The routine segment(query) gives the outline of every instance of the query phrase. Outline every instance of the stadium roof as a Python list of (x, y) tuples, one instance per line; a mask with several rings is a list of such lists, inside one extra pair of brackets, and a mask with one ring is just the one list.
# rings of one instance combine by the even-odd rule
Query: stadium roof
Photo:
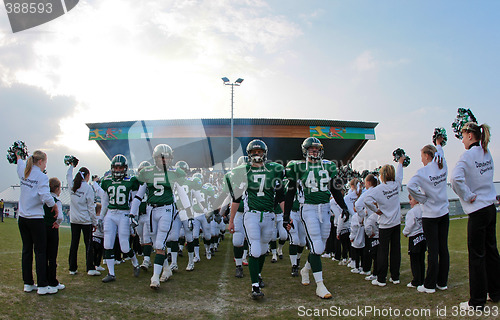
[[(231, 120), (223, 117), (218, 119), (194, 119), (148, 120), (97, 123), (88, 123), (89, 131), (89, 140), (95, 140), (110, 160), (116, 154), (123, 154), (128, 157), (132, 167), (136, 168), (140, 162), (146, 160), (151, 161), (151, 156), (153, 149), (157, 144), (164, 143), (169, 144), (174, 150), (175, 161), (184, 160), (188, 162), (191, 167), (220, 168), (229, 166), (231, 151), (230, 146), (231, 129)], [(301, 143), (305, 138), (313, 136), (321, 140), (325, 148), (325, 158), (345, 163), (352, 160), (359, 152), (368, 140), (375, 140), (375, 128), (378, 123), (366, 122), (313, 119), (273, 119), (251, 118), (235, 118), (234, 123), (234, 161), (246, 154), (245, 150), (247, 143), (254, 139), (262, 139), (269, 147), (268, 159), (285, 161), (302, 158)]]

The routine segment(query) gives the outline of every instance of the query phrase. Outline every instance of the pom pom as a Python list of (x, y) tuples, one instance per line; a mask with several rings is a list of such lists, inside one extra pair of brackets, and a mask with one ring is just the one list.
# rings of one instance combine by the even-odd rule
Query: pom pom
[(410, 163), (410, 159), (409, 157), (405, 155), (405, 151), (403, 149), (399, 148), (393, 151), (394, 160), (395, 162), (399, 162), (399, 159), (403, 156), (405, 156), (405, 160), (403, 162), (403, 167), (407, 167)]
[(19, 140), (14, 142), (12, 146), (7, 150), (7, 160), (8, 160), (10, 164), (17, 164), (17, 158), (16, 154), (20, 154), (19, 155), (24, 161), (28, 156), (28, 150), (26, 145), (23, 141)]
[(436, 144), (436, 140), (440, 137), (444, 138), (443, 139), (441, 146), (445, 147), (447, 140), (447, 136), (446, 131), (444, 128), (440, 127), (434, 129), (433, 137), (432, 138), (434, 145), (438, 145)]
[(78, 165), (79, 159), (78, 159), (74, 156), (70, 155), (66, 155), (64, 158), (64, 164), (68, 166), (71, 165), (73, 165), (75, 167)]
[(475, 117), (470, 109), (459, 108), (457, 112), (458, 112), (457, 116), (455, 120), (452, 124), (452, 127), (456, 137), (461, 140), (462, 138), (462, 129), (465, 124), (469, 122), (472, 122), (477, 123), (477, 121)]

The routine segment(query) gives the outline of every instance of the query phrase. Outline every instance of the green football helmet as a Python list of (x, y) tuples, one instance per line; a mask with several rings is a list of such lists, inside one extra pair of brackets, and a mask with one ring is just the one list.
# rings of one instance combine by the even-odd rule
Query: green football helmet
[[(250, 141), (246, 149), (250, 163), (258, 163), (265, 162), (267, 158), (267, 154), (268, 150), (267, 146), (262, 140), (258, 139), (253, 139), (255, 140)], [(251, 153), (255, 150), (263, 150), (263, 155), (261, 156)]]
[(156, 166), (159, 168), (168, 167), (170, 166), (174, 158), (172, 149), (169, 145), (165, 144), (158, 144), (154, 149), (153, 154), (152, 156)]
[(201, 190), (203, 184), (201, 179), (198, 177), (192, 177), (193, 185), (193, 189), (196, 190)]
[(118, 154), (113, 157), (111, 161), (111, 172), (113, 179), (117, 180), (121, 180), (126, 176), (128, 168), (127, 159), (124, 155), (120, 154)]
[[(307, 159), (315, 160), (319, 160), (323, 158), (324, 152), (323, 144), (321, 142), (318, 138), (314, 137), (308, 137), (303, 141), (302, 146), (302, 150), (303, 156)], [(311, 147), (318, 147), (319, 149), (317, 155), (310, 155), (308, 149)]]
[(185, 161), (181, 161), (183, 160), (179, 161), (175, 164), (176, 169), (177, 168), (178, 168), (182, 169), (184, 172), (188, 173), (190, 169), (188, 163)]
[(206, 190), (206, 194), (210, 196), (214, 196), (215, 194), (215, 189), (212, 184), (208, 183), (205, 183), (202, 187), (202, 189)]
[(151, 166), (151, 163), (147, 161), (142, 161), (139, 165), (137, 169), (138, 173), (139, 172), (146, 167)]
[(196, 178), (200, 179), (200, 181), (203, 181), (203, 175), (200, 173), (198, 172), (192, 175), (194, 176), (191, 177)]
[(239, 166), (243, 164), (249, 163), (248, 156), (241, 156), (238, 158), (237, 165), (238, 166)]

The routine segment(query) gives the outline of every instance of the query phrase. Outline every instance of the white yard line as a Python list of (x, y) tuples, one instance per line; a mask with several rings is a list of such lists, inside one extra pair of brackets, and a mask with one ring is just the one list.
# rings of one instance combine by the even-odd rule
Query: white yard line
[(232, 255), (231, 244), (232, 246), (232, 241), (226, 237), (225, 245), (226, 243), (225, 257), (224, 264), (218, 282), (218, 291), (216, 295), (217, 297), (215, 305), (213, 310), (215, 313), (217, 318), (226, 318), (225, 315), (229, 306), (229, 302), (227, 301), (228, 291), (227, 293), (228, 275), (229, 267)]

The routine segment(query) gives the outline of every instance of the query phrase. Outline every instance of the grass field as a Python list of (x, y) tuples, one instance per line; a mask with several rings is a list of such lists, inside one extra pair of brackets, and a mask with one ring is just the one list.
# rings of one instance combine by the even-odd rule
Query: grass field
[[(229, 319), (268, 318), (275, 319), (320, 318), (318, 312), (327, 312), (332, 319), (339, 310), (355, 308), (379, 307), (379, 314), (362, 312), (363, 318), (394, 318), (381, 313), (383, 308), (399, 309), (402, 317), (406, 309), (415, 312), (429, 310), (426, 318), (451, 318), (459, 303), (468, 299), (468, 275), (466, 237), (467, 219), (451, 220), (450, 226), (449, 246), (451, 261), (448, 290), (425, 295), (405, 286), (411, 279), (406, 238), (402, 237), (401, 285), (389, 284), (382, 288), (373, 286), (360, 275), (352, 274), (349, 268), (340, 266), (328, 259), (322, 259), (325, 283), (334, 296), (332, 300), (322, 300), (315, 296), (315, 285), (301, 286), (300, 278), (291, 278), (290, 265), (286, 246), (284, 259), (273, 265), (267, 260), (262, 274), (266, 283), (264, 300), (256, 301), (250, 300), (250, 280), (247, 266), (244, 279), (235, 278), (231, 240), (228, 236), (210, 262), (203, 258), (190, 273), (184, 271), (187, 261), (187, 254), (179, 258), (180, 271), (162, 285), (159, 291), (153, 291), (149, 287), (151, 273), (141, 273), (140, 278), (133, 278), (130, 262), (116, 266), (117, 282), (103, 284), (100, 277), (90, 277), (83, 272), (85, 267), (83, 244), (80, 245), (79, 260), (80, 273), (73, 277), (68, 274), (68, 259), (70, 236), (70, 228), (61, 228), (58, 262), (58, 278), (67, 288), (52, 296), (39, 296), (35, 293), (24, 293), (21, 272), (21, 241), (16, 220), (7, 218), (0, 226), (0, 318), (11, 319), (134, 319)], [(447, 317), (436, 316), (437, 308), (443, 311), (446, 306)], [(343, 319), (359, 318), (352, 313)], [(489, 303), (493, 308), (499, 305)], [(424, 318), (415, 316), (405, 318)]]

